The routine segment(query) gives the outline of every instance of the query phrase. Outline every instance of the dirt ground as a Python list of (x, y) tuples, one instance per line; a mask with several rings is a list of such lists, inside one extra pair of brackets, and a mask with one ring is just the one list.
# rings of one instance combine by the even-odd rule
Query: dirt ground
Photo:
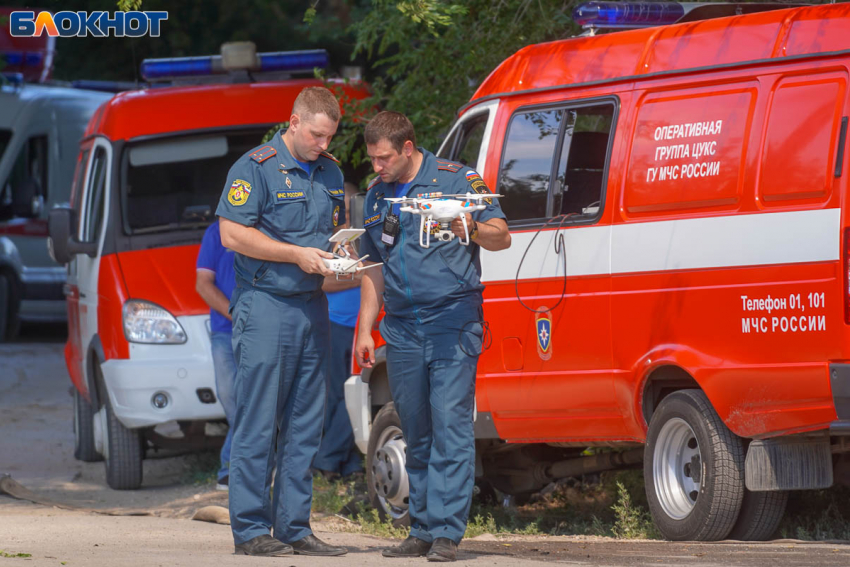
[[(21, 341), (0, 346), (0, 475), (6, 474), (43, 497), (84, 507), (149, 512), (146, 516), (116, 517), (41, 506), (0, 495), (0, 565), (32, 564), (39, 565), (173, 565), (185, 566), (275, 564), (286, 565), (422, 565), (425, 559), (395, 560), (381, 558), (379, 550), (391, 541), (346, 531), (346, 522), (333, 517), (316, 517), (313, 525), (320, 537), (351, 550), (344, 558), (280, 558), (275, 560), (234, 556), (229, 526), (189, 520), (198, 508), (212, 504), (227, 506), (226, 494), (180, 482), (186, 477), (185, 457), (152, 458), (144, 462), (144, 486), (138, 491), (114, 491), (106, 488), (103, 463), (80, 463), (73, 458), (72, 403), (62, 352), (62, 328), (38, 326), (27, 328)], [(513, 536), (509, 538), (486, 535), (461, 543), (459, 564), (511, 566), (553, 562), (591, 566), (644, 565), (759, 566), (773, 564), (811, 566), (850, 566), (850, 546), (845, 542), (808, 543), (789, 539), (759, 544), (729, 542), (706, 544), (616, 540), (592, 537)]]

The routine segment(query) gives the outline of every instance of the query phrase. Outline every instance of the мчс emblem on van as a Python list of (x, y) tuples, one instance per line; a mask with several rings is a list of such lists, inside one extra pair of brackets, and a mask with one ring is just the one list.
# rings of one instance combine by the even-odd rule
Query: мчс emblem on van
[(537, 348), (539, 357), (543, 360), (550, 360), (552, 353), (552, 324), (549, 310), (542, 306), (538, 311), (535, 317), (535, 327), (537, 338)]
[(241, 206), (246, 202), (251, 192), (251, 184), (244, 180), (236, 179), (232, 184), (229, 190), (227, 198), (230, 203), (234, 206)]

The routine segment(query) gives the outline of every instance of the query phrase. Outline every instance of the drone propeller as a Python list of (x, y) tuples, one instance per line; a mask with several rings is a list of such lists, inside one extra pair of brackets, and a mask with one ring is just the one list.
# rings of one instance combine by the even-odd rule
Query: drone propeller
[(475, 200), (480, 201), (486, 199), (499, 198), (504, 197), (504, 195), (498, 194), (494, 194), (484, 193), (480, 194), (476, 193), (475, 194), (466, 192), (466, 194), (460, 194), (450, 195), (446, 196), (449, 197), (461, 200)]
[(420, 200), (416, 198), (407, 197), (387, 197), (383, 199), (388, 202), (395, 203), (416, 203)]

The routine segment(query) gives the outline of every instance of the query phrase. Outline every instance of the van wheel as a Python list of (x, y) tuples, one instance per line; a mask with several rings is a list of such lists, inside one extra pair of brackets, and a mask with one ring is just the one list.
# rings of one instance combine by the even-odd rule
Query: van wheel
[(105, 436), (104, 442), (106, 475), (107, 483), (111, 488), (118, 490), (130, 490), (140, 488), (142, 481), (142, 466), (143, 456), (139, 430), (127, 429), (115, 416), (108, 401), (107, 401), (104, 409), (106, 413)]
[(0, 343), (11, 341), (15, 338), (18, 329), (18, 325), (13, 294), (14, 289), (13, 283), (9, 276), (5, 274), (0, 274)]
[(94, 462), (102, 460), (102, 457), (95, 448), (94, 433), (94, 423), (93, 425), (94, 413), (91, 405), (75, 387), (73, 392), (74, 414), (74, 418), (73, 422), (75, 441), (74, 457), (78, 460), (85, 462)]
[(744, 450), (742, 440), (725, 426), (703, 392), (698, 390), (680, 390), (665, 397), (652, 417), (647, 436), (644, 463), (646, 491), (652, 517), (661, 534), (669, 540), (712, 541), (725, 538), (733, 528), (740, 511), (744, 494)]
[(367, 483), (369, 499), (371, 503), (378, 512), (382, 521), (391, 521), (395, 527), (410, 526), (409, 507), (409, 486), (406, 468), (406, 444), (402, 435), (400, 420), (392, 402), (389, 402), (378, 412), (372, 424), (367, 451)]
[(783, 518), (789, 495), (788, 491), (753, 492), (745, 489), (741, 510), (734, 527), (728, 536), (728, 539), (745, 541), (763, 541), (769, 539), (776, 531)]

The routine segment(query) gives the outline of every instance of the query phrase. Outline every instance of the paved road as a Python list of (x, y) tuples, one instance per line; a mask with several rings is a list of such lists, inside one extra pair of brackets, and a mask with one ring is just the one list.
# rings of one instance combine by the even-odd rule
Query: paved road
[[(29, 327), (23, 341), (0, 346), (0, 473), (10, 473), (16, 480), (49, 498), (92, 508), (148, 509), (155, 515), (142, 517), (114, 517), (45, 507), (0, 496), (0, 549), (8, 554), (27, 553), (30, 559), (0, 558), (0, 564), (20, 565), (173, 565), (182, 566), (271, 565), (318, 566), (379, 565), (400, 566), (424, 564), (424, 560), (389, 560), (381, 557), (379, 549), (392, 542), (360, 534), (338, 532), (338, 523), (315, 520), (321, 537), (352, 549), (347, 557), (326, 559), (295, 557), (274, 560), (233, 556), (229, 527), (187, 520), (197, 507), (209, 504), (227, 504), (222, 494), (179, 483), (184, 473), (184, 458), (153, 459), (145, 461), (145, 486), (139, 491), (120, 492), (106, 489), (102, 463), (81, 463), (73, 460), (72, 405), (62, 354), (62, 332), (50, 327)], [(770, 566), (850, 566), (850, 546), (842, 543), (809, 544), (796, 541), (780, 541), (763, 544), (720, 543), (712, 544), (618, 541), (603, 538), (537, 537), (514, 537), (509, 540), (486, 536), (462, 542), (459, 564), (510, 567), (554, 562), (587, 566), (631, 565)]]

